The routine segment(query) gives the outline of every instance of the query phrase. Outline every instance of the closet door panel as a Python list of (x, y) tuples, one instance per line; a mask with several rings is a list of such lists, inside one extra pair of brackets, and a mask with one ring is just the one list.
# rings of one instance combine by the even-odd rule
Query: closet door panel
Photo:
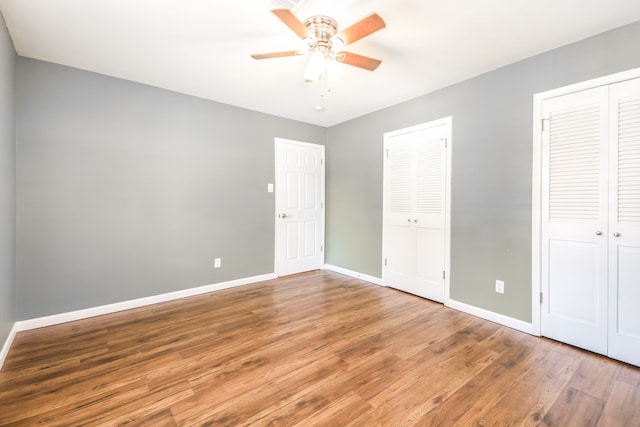
[(416, 279), (419, 290), (419, 295), (439, 302), (444, 302), (443, 270), (444, 260), (443, 244), (444, 240), (444, 235), (443, 230), (439, 228), (419, 227), (416, 233), (416, 252), (417, 256)]
[(388, 200), (386, 213), (387, 223), (386, 247), (387, 263), (387, 275), (388, 285), (411, 293), (414, 289), (415, 265), (415, 252), (410, 249), (415, 247), (414, 198), (415, 191), (414, 182), (415, 169), (414, 150), (410, 135), (399, 135), (387, 148), (387, 172), (388, 176), (386, 192)]
[(417, 136), (416, 155), (416, 218), (421, 226), (441, 229), (444, 225), (445, 207), (446, 152), (445, 125), (420, 132)]
[(607, 151), (608, 89), (604, 87), (546, 100), (543, 105), (543, 116), (546, 120), (543, 133), (542, 214), (542, 279), (543, 301), (541, 315), (542, 335), (603, 354), (607, 354), (607, 172)]
[(410, 292), (412, 292), (415, 273), (415, 255), (409, 248), (415, 247), (415, 236), (412, 229), (406, 226), (396, 226), (392, 225), (388, 227), (387, 238), (388, 263), (387, 268), (387, 273), (388, 285), (392, 287)]
[(610, 177), (609, 296), (609, 356), (640, 366), (640, 78), (611, 86), (610, 147)]
[[(600, 290), (601, 285), (600, 281), (601, 275), (597, 270), (604, 260), (600, 258), (601, 253), (597, 244), (567, 241), (568, 240), (549, 240), (549, 276), (550, 280), (549, 311), (553, 316), (562, 318), (583, 325), (587, 325), (597, 328), (602, 321), (606, 321), (606, 316), (599, 310)], [(577, 327), (572, 329), (574, 335), (582, 335), (579, 331), (586, 328)], [(587, 329), (586, 334), (582, 334), (584, 339), (591, 340)], [(565, 303), (571, 300), (571, 304)]]
[(416, 137), (416, 230), (416, 282), (420, 290), (419, 295), (440, 302), (444, 302), (444, 280), (443, 276), (444, 264), (445, 197), (446, 163), (446, 126), (440, 126), (422, 130)]

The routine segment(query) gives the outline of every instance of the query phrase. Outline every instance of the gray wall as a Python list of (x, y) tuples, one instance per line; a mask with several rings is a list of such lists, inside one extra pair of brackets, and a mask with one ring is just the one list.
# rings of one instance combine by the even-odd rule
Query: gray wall
[[(448, 116), (453, 116), (452, 191), (451, 298), (459, 301), (525, 321), (531, 321), (531, 196), (533, 95), (543, 91), (640, 66), (640, 23), (635, 23), (519, 62), (444, 89), (330, 128), (327, 137), (327, 263), (374, 276), (381, 277), (381, 257), (383, 153), (383, 133)], [(505, 295), (495, 294), (494, 288), (496, 278), (506, 281)]]
[[(17, 235), (17, 318), (22, 320), (273, 272), (274, 260), (274, 193), (267, 193), (267, 183), (274, 183), (274, 136), (324, 145), (326, 129), (113, 78), (21, 57), (17, 61)], [(222, 257), (222, 269), (213, 269), (214, 257)]]
[(16, 209), (15, 182), (16, 163), (15, 158), (15, 95), (14, 72), (16, 55), (2, 16), (0, 14), (0, 349), (7, 338), (16, 319), (15, 312), (15, 294), (16, 290), (15, 277), (15, 213)]
[[(273, 272), (274, 201), (265, 184), (274, 181), (273, 137), (283, 137), (327, 145), (327, 263), (375, 276), (381, 276), (382, 164), (382, 133), (453, 115), (452, 250), (451, 297), (457, 300), (525, 321), (531, 320), (531, 183), (532, 95), (541, 91), (640, 66), (640, 22), (526, 60), (396, 106), (327, 129), (257, 113), (130, 82), (19, 57), (17, 67), (17, 314), (6, 316), (9, 321), (43, 316), (265, 273)], [(1, 223), (11, 239), (13, 191), (3, 180), (2, 198), (6, 187), (8, 208), (0, 213)], [(1, 141), (9, 164), (2, 173), (13, 171), (11, 127)], [(14, 290), (10, 277), (7, 286), (0, 284), (0, 302), (10, 308)], [(493, 291), (495, 279), (506, 280), (506, 293), (500, 296)], [(2, 101), (12, 99), (10, 79), (2, 72), (9, 94)], [(213, 257), (223, 258), (222, 269), (212, 269)], [(2, 261), (11, 263), (11, 242)]]

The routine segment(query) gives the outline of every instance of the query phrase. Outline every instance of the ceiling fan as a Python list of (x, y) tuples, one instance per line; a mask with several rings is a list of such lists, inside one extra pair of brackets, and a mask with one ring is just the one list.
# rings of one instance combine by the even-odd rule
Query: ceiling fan
[(302, 22), (288, 9), (273, 9), (272, 12), (286, 25), (302, 39), (304, 43), (300, 49), (278, 52), (250, 55), (257, 60), (302, 55), (311, 52), (311, 56), (304, 76), (306, 81), (321, 81), (325, 79), (334, 80), (342, 75), (341, 63), (373, 71), (381, 64), (381, 60), (376, 59), (343, 50), (344, 46), (348, 45), (369, 35), (385, 27), (385, 23), (381, 17), (374, 13), (339, 32), (337, 23), (332, 17), (321, 15), (311, 16)]

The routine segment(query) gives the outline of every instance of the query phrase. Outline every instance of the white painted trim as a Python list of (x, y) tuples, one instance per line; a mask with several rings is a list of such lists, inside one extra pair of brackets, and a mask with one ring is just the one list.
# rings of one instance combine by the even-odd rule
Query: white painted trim
[(2, 348), (0, 351), (0, 369), (1, 369), (8, 354), (11, 346), (18, 330), (16, 323), (15, 322), (11, 329), (7, 338), (4, 343)]
[(534, 328), (532, 323), (525, 322), (517, 319), (494, 312), (474, 306), (451, 299), (445, 304), (446, 306), (457, 310), (469, 314), (521, 331), (533, 335), (540, 335), (535, 333)]
[(543, 100), (565, 95), (601, 86), (609, 85), (633, 79), (640, 77), (640, 68), (633, 69), (601, 77), (554, 89), (539, 93), (534, 95), (534, 99), (539, 99), (540, 103)]
[(245, 278), (198, 287), (142, 298), (85, 309), (22, 321), (18, 321), (14, 327), (17, 332), (44, 327), (97, 316), (164, 302), (239, 286), (275, 279), (276, 277), (274, 273), (267, 274)]
[(321, 198), (322, 208), (320, 238), (323, 249), (321, 255), (320, 266), (324, 265), (326, 249), (325, 235), (326, 227), (325, 220), (326, 211), (325, 174), (326, 162), (325, 145), (303, 142), (276, 137), (274, 138), (275, 172), (275, 188), (274, 195), (275, 199), (274, 208), (275, 206), (274, 219), (275, 224), (274, 228), (275, 232), (274, 245), (274, 270), (276, 277), (280, 276), (279, 254), (280, 244), (278, 214), (281, 210), (279, 196), (279, 191), (283, 186), (280, 177), (279, 168), (280, 170), (280, 152), (283, 143), (313, 148), (320, 149), (322, 158), (321, 173)]
[(329, 264), (325, 264), (324, 268), (327, 270), (363, 280), (380, 286), (384, 286), (382, 283), (382, 279), (347, 269)]
[(453, 120), (451, 116), (441, 119), (447, 124), (449, 129), (446, 153), (447, 157), (446, 164), (446, 171), (445, 184), (446, 188), (445, 201), (445, 254), (444, 262), (445, 272), (445, 288), (444, 303), (447, 304), (450, 300), (450, 288), (451, 266), (451, 210), (452, 188), (451, 184), (452, 180), (452, 148), (453, 144), (452, 133)]
[(541, 126), (542, 116), (542, 105), (545, 100), (601, 86), (614, 84), (633, 79), (640, 78), (640, 68), (633, 69), (543, 92), (533, 95), (533, 141), (532, 145), (533, 153), (532, 178), (532, 307), (532, 334), (541, 336), (541, 306), (540, 302), (541, 282), (541, 258), (542, 202), (541, 198), (542, 192), (542, 130)]
[(532, 147), (533, 151), (532, 180), (532, 277), (531, 287), (532, 307), (532, 319), (533, 335), (541, 336), (541, 323), (540, 319), (541, 313), (540, 295), (541, 291), (541, 242), (540, 238), (541, 234), (542, 208), (542, 140), (542, 102), (539, 102), (534, 95), (533, 142)]
[(452, 115), (444, 118), (438, 119), (424, 123), (401, 129), (384, 133), (384, 138), (389, 138), (395, 136), (406, 134), (444, 125), (451, 125), (452, 119)]

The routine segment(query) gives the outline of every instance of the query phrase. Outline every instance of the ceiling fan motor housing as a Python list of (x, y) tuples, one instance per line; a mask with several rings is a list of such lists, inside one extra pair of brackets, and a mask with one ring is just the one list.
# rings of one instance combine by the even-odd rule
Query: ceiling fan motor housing
[(320, 15), (308, 17), (304, 22), (304, 24), (308, 29), (308, 38), (311, 38), (312, 47), (322, 47), (330, 50), (332, 47), (332, 39), (337, 33), (338, 26), (336, 21), (328, 16)]

